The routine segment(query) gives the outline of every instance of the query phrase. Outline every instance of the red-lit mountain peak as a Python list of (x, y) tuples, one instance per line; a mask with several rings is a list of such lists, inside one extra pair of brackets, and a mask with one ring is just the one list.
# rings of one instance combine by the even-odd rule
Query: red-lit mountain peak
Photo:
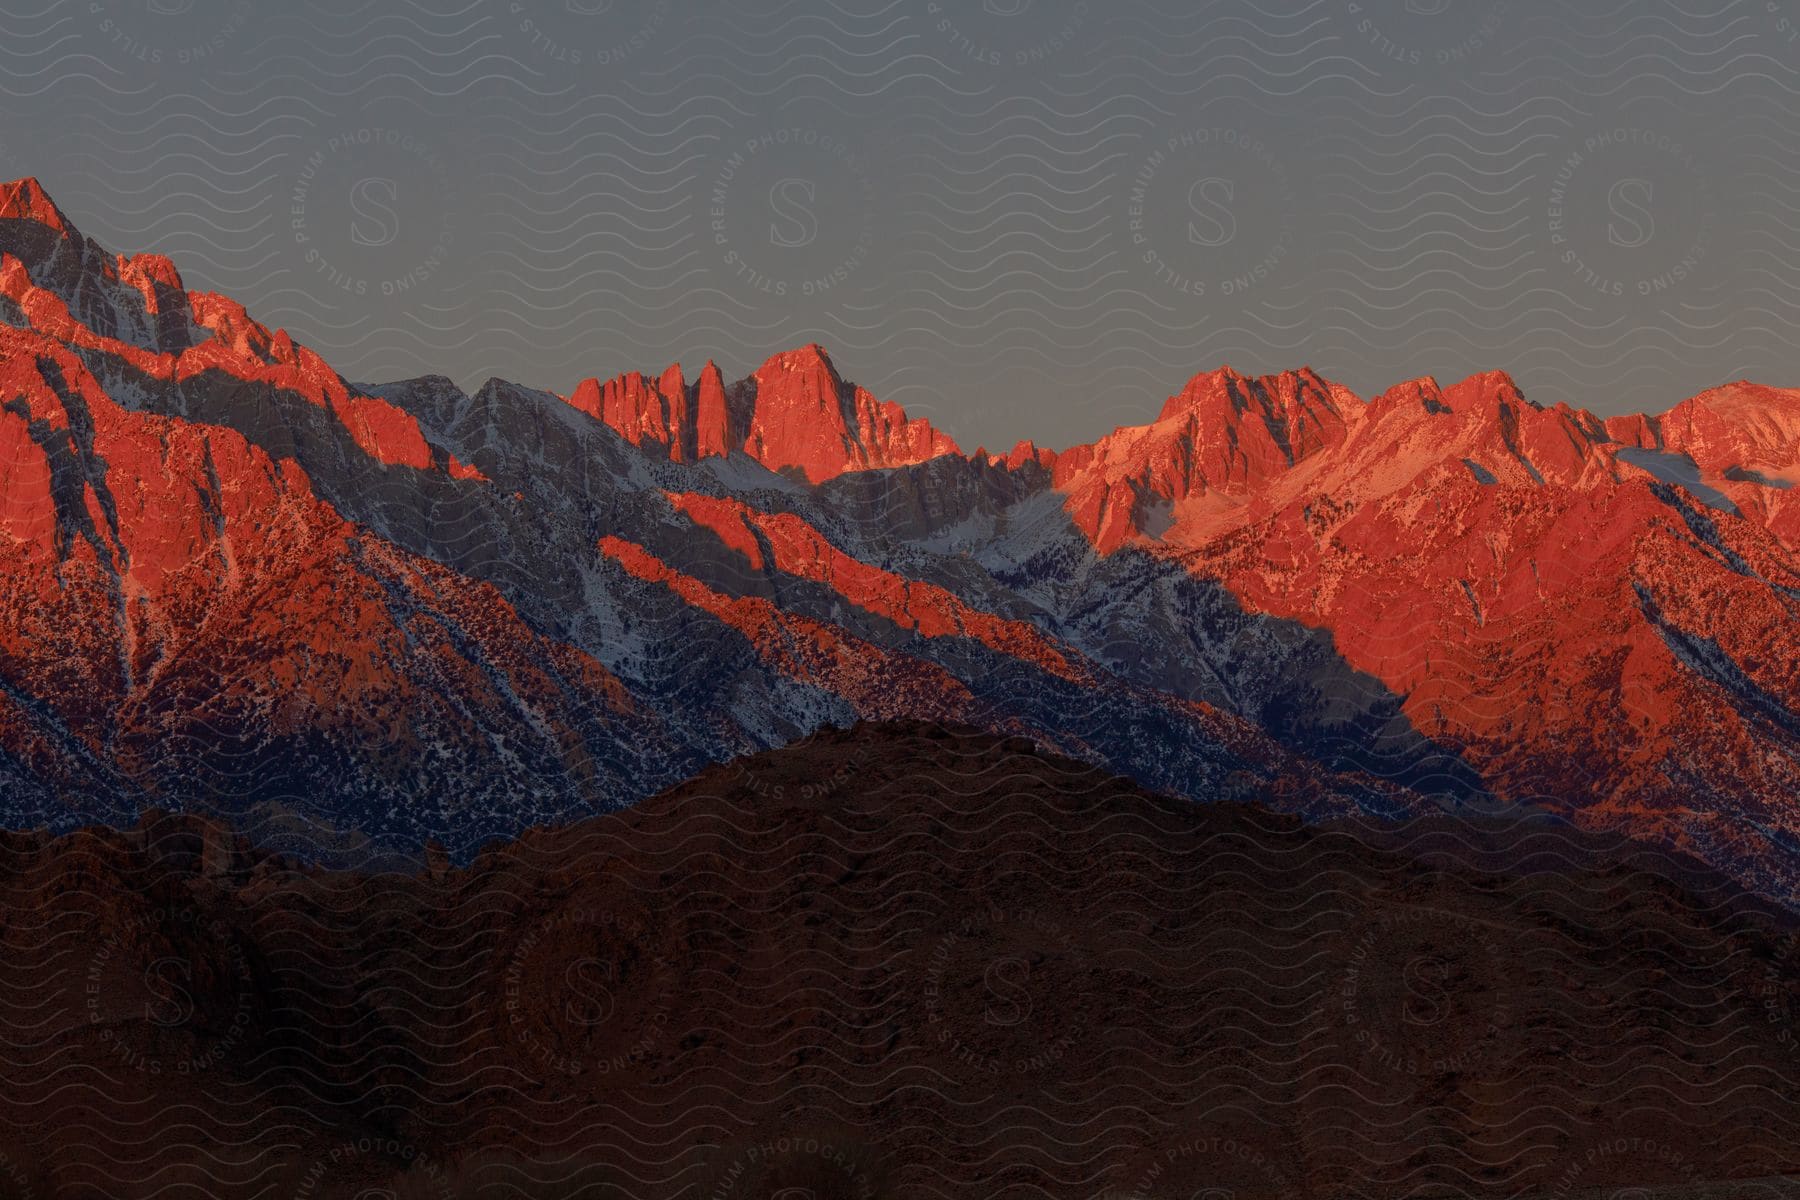
[(8, 183), (0, 183), (0, 219), (17, 219), (31, 221), (66, 235), (72, 232), (72, 225), (34, 177), (27, 177)]
[(1400, 383), (1370, 401), (1359, 431), (1347, 447), (1340, 470), (1356, 493), (1385, 495), (1433, 466), (1462, 467), (1482, 482), (1526, 485), (1573, 484), (1608, 474), (1611, 458), (1600, 450), (1608, 440), (1602, 421), (1587, 412), (1561, 404), (1549, 409), (1530, 400), (1506, 371), (1488, 371), (1473, 375), (1446, 388), (1429, 376)]
[(264, 385), (328, 411), (363, 452), (382, 464), (425, 470), (440, 465), (460, 478), (473, 477), (469, 468), (433, 451), (415, 417), (348, 384), (324, 359), (282, 330), (269, 330), (234, 299), (210, 292), (186, 291), (176, 265), (161, 254), (111, 255), (80, 234), (33, 178), (0, 185), (0, 216), (26, 223), (12, 228), (0, 257), (0, 294), (17, 305), (32, 333), (107, 359), (153, 379), (179, 382), (215, 376), (250, 385)]
[(1210, 507), (1238, 511), (1257, 500), (1273, 483), (1322, 451), (1342, 445), (1362, 413), (1363, 403), (1349, 390), (1323, 379), (1309, 368), (1252, 379), (1228, 367), (1195, 375), (1180, 393), (1169, 398), (1152, 424), (1122, 427), (1093, 444), (1074, 447), (1054, 456), (1053, 484), (1070, 494), (1068, 509), (1075, 523), (1106, 553), (1174, 519), (1186, 501), (1211, 498)]
[(185, 285), (172, 260), (161, 254), (143, 253), (131, 256), (119, 255), (116, 260), (118, 277), (121, 281), (137, 289), (143, 297), (146, 313), (160, 313), (167, 307), (179, 309), (185, 306)]
[(693, 409), (695, 416), (695, 458), (722, 456), (730, 451), (730, 426), (725, 385), (719, 367), (709, 358), (695, 383)]
[(1741, 381), (1706, 391), (1655, 417), (1638, 415), (1609, 418), (1604, 425), (1612, 438), (1639, 453), (1626, 458), (1635, 465), (1701, 491), (1716, 508), (1725, 504), (1769, 529), (1786, 547), (1800, 547), (1800, 391), (1774, 388)]
[(1246, 376), (1226, 364), (1215, 370), (1198, 373), (1191, 378), (1180, 393), (1166, 400), (1158, 421), (1183, 413), (1194, 412), (1221, 418), (1254, 410), (1260, 415), (1295, 420), (1322, 412), (1340, 414), (1353, 407), (1354, 393), (1319, 376), (1310, 366), (1259, 377)]
[(1706, 391), (1674, 407), (1657, 420), (1665, 442), (1692, 456), (1701, 466), (1725, 472), (1735, 468), (1776, 478), (1790, 484), (1800, 483), (1800, 390), (1780, 389), (1742, 381)]
[(640, 372), (628, 372), (604, 383), (592, 378), (581, 381), (567, 402), (611, 427), (634, 446), (652, 442), (666, 446), (673, 461), (688, 461), (742, 452), (775, 471), (799, 471), (810, 483), (820, 483), (848, 472), (910, 465), (959, 451), (955, 442), (923, 419), (911, 419), (898, 405), (880, 400), (841, 377), (826, 350), (815, 343), (772, 356), (748, 378), (728, 387), (715, 363), (708, 361), (691, 386), (677, 363), (655, 380)]
[(687, 458), (693, 435), (687, 432), (689, 408), (686, 385), (678, 363), (670, 367), (659, 379), (648, 379), (642, 372), (632, 371), (603, 382), (591, 377), (582, 381), (568, 400), (574, 407), (606, 423), (634, 446), (649, 440), (670, 446), (670, 456), (678, 462)]
[(1179, 395), (1165, 402), (1158, 424), (1182, 416), (1217, 486), (1225, 482), (1251, 484), (1290, 468), (1316, 452), (1342, 443), (1348, 426), (1360, 415), (1361, 401), (1354, 393), (1319, 376), (1310, 367), (1257, 378), (1245, 377), (1228, 367), (1195, 376)]
[(849, 471), (914, 464), (945, 454), (961, 453), (953, 440), (922, 419), (910, 419), (897, 404), (879, 401), (865, 390), (843, 381), (824, 347), (814, 343), (770, 357), (747, 381), (751, 406), (743, 449), (771, 469), (799, 469), (810, 482), (818, 483)]

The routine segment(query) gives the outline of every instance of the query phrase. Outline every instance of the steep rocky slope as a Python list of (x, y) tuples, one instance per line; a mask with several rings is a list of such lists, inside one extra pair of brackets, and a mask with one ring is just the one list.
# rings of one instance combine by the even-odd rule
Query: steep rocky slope
[(1368, 402), (1308, 370), (1255, 379), (1225, 369), (1198, 375), (1144, 424), (1082, 447), (965, 453), (946, 435), (847, 382), (820, 346), (781, 353), (735, 384), (714, 367), (578, 381), (567, 395), (492, 380), (470, 395), (443, 378), (356, 385), (225, 298), (188, 290), (166, 258), (109, 256), (27, 180), (0, 190), (1, 555), (0, 768), (20, 796), (13, 821), (124, 819), (144, 804), (224, 803), (285, 834), (299, 818), (409, 843), (434, 835), (461, 855), (486, 836), (639, 799), (712, 763), (865, 717), (947, 719), (1018, 735), (1178, 796), (1252, 798), (1314, 818), (1532, 806), (1697, 854), (1768, 895), (1800, 897), (1800, 655), (1793, 481), (1800, 478), (1800, 394), (1739, 383), (1652, 418), (1534, 405), (1502, 374), (1407, 382)]

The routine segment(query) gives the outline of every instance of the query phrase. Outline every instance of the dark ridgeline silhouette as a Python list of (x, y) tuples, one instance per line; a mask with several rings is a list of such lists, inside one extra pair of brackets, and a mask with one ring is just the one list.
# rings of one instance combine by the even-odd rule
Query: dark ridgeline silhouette
[(1529, 823), (1421, 822), (1381, 847), (1355, 825), (1324, 829), (1247, 804), (1174, 801), (1011, 738), (919, 725), (858, 725), (724, 766), (641, 805), (408, 875), (321, 871), (264, 853), (205, 819), (153, 813), (132, 830), (5, 836), (0, 856), (10, 921), (0, 939), (0, 1002), (19, 1014), (0, 1097), (0, 1147), (25, 1194), (138, 1196), (192, 1188), (209, 1195), (639, 1197), (813, 1197), (1186, 1196), (1217, 1186), (1254, 1199), (1352, 1194), (1599, 1195), (1630, 1186), (1674, 1196), (1737, 1180), (1730, 1194), (1788, 1196), (1799, 1114), (1791, 1017), (1800, 986), (1792, 928), (1717, 879), (1675, 887), (1664, 856)]

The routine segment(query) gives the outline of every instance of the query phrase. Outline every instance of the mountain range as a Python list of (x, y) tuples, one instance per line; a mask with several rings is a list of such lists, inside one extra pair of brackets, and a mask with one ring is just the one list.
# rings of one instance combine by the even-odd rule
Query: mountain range
[(461, 858), (485, 841), (644, 799), (717, 763), (861, 720), (942, 722), (1015, 737), (1178, 798), (1249, 801), (1314, 820), (1515, 812), (1672, 848), (1784, 904), (1800, 897), (1800, 392), (1736, 382), (1652, 415), (1611, 416), (1528, 400), (1505, 373), (1407, 381), (1367, 400), (1307, 369), (1260, 377), (1209, 370), (1091, 445), (965, 452), (948, 434), (849, 383), (818, 344), (781, 352), (735, 383), (713, 366), (572, 381), (566, 394), (492, 379), (471, 394), (444, 377), (358, 384), (227, 297), (189, 289), (167, 257), (114, 254), (84, 236), (34, 180), (0, 185), (0, 784), (9, 826), (129, 825), (148, 808), (226, 813), (264, 844), (360, 854), (436, 841)]

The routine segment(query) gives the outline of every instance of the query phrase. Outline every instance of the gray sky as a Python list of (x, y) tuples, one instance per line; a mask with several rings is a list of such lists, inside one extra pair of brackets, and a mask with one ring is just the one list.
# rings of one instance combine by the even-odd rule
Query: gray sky
[(786, 0), (381, 0), (367, 4), (220, 0), (0, 0), (0, 174), (36, 174), (83, 229), (116, 250), (159, 250), (177, 259), (190, 286), (227, 291), (363, 380), (441, 371), (470, 387), (491, 374), (567, 392), (584, 376), (716, 359), (730, 376), (804, 340), (823, 340), (847, 375), (975, 444), (1070, 443), (1149, 418), (1191, 373), (1223, 363), (1251, 372), (1309, 364), (1367, 394), (1412, 375), (1507, 368), (1540, 403), (1564, 400), (1603, 412), (1663, 408), (1708, 385), (1741, 377), (1800, 386), (1795, 299), (1800, 287), (1800, 0)]

